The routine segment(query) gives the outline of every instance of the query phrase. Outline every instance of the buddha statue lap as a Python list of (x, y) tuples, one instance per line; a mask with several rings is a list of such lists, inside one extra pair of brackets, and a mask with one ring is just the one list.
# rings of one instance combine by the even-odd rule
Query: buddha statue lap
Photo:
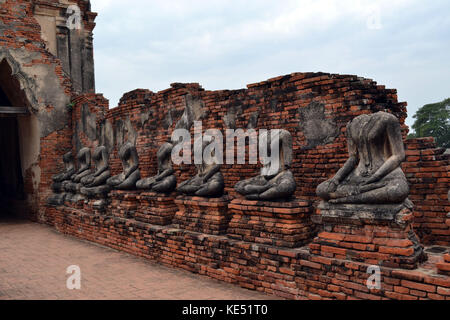
[(123, 168), (123, 172), (116, 176), (112, 177), (107, 180), (107, 184), (113, 189), (120, 190), (134, 190), (136, 187), (136, 183), (141, 177), (139, 167), (139, 159), (137, 151), (135, 146), (127, 141), (120, 149), (119, 152), (119, 158), (121, 159)]
[(144, 179), (138, 181), (136, 185), (137, 188), (143, 190), (149, 190), (153, 192), (160, 193), (170, 193), (176, 189), (176, 183), (177, 183), (172, 166), (171, 157), (173, 147), (172, 143), (167, 142), (161, 146), (157, 153), (158, 169), (158, 173), (156, 176)]
[(282, 200), (287, 200), (291, 198), (296, 189), (296, 184), (293, 173), (289, 170), (292, 164), (292, 136), (287, 130), (277, 130), (273, 136), (267, 131), (263, 132), (260, 137), (262, 143), (266, 144), (270, 150), (279, 150), (279, 157), (274, 161), (266, 161), (259, 176), (238, 182), (235, 187), (236, 192), (244, 196), (249, 200), (275, 201)]
[(394, 115), (384, 112), (380, 112), (373, 114), (359, 116), (348, 124), (347, 129), (348, 148), (350, 157), (345, 164), (334, 177), (318, 186), (317, 195), (330, 204), (400, 204), (407, 200), (409, 192), (409, 187), (406, 177), (401, 168), (401, 164), (405, 158), (405, 154), (400, 125), (398, 120)]
[[(202, 164), (196, 164), (197, 174), (190, 179), (181, 183), (177, 189), (179, 193), (190, 196), (206, 197), (213, 198), (218, 198), (222, 196), (224, 192), (224, 179), (221, 171), (221, 166), (215, 154), (213, 153), (211, 161), (206, 162), (204, 158)], [(205, 136), (201, 143), (195, 143), (195, 146), (200, 146), (202, 154), (204, 154), (205, 149), (214, 142), (212, 138)]]
[(103, 198), (107, 195), (110, 190), (110, 186), (106, 184), (107, 180), (111, 177), (111, 173), (109, 167), (109, 156), (107, 150), (105, 146), (101, 146), (96, 148), (93, 154), (93, 158), (95, 165), (95, 172), (81, 179), (81, 183), (83, 186), (81, 189), (81, 193), (89, 198), (97, 198), (95, 197)]

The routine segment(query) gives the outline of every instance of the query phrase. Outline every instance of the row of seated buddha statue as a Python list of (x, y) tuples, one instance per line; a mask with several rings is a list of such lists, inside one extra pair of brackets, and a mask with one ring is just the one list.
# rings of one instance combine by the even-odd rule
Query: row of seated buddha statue
[[(406, 178), (400, 166), (405, 157), (405, 153), (399, 121), (394, 115), (384, 112), (359, 116), (349, 123), (346, 130), (348, 142), (349, 158), (345, 164), (334, 177), (318, 186), (317, 195), (330, 205), (337, 204), (399, 204), (407, 200), (409, 189)], [(64, 155), (65, 171), (53, 177), (52, 188), (55, 194), (49, 199), (49, 203), (59, 205), (67, 201), (77, 201), (87, 198), (97, 198), (104, 202), (110, 190), (148, 190), (156, 193), (169, 194), (175, 191), (182, 195), (214, 198), (221, 197), (224, 193), (225, 182), (221, 170), (221, 165), (215, 160), (196, 165), (197, 172), (194, 176), (178, 185), (171, 159), (173, 143), (167, 142), (162, 145), (157, 153), (158, 171), (156, 176), (142, 179), (139, 167), (139, 158), (135, 145), (126, 142), (120, 149), (118, 154), (123, 166), (123, 171), (118, 175), (112, 177), (108, 164), (109, 154), (104, 146), (97, 147), (92, 156), (96, 169), (91, 169), (91, 152), (89, 148), (82, 148), (77, 155), (78, 169), (77, 171), (71, 153)], [(279, 162), (264, 164), (258, 176), (238, 182), (235, 187), (236, 192), (249, 200), (268, 201), (290, 201), (296, 190), (296, 182), (291, 169), (293, 158), (292, 135), (286, 130), (279, 130), (276, 136), (263, 132), (259, 138), (270, 148), (279, 144)], [(200, 146), (204, 152), (212, 140), (204, 139)]]
[[(409, 188), (407, 179), (401, 168), (405, 153), (400, 123), (394, 115), (384, 112), (357, 116), (346, 127), (349, 158), (334, 176), (318, 185), (317, 194), (322, 200), (315, 209), (310, 200), (297, 199), (294, 195), (296, 190), (296, 180), (291, 169), (293, 165), (293, 140), (288, 130), (262, 131), (259, 144), (271, 152), (271, 162), (263, 158), (261, 171), (257, 176), (240, 181), (233, 187), (238, 195), (235, 199), (224, 194), (225, 181), (221, 171), (221, 166), (214, 153), (200, 164), (196, 164), (196, 174), (177, 185), (176, 173), (172, 166), (172, 152), (175, 145), (171, 142), (164, 143), (157, 153), (158, 172), (155, 177), (141, 178), (138, 154), (135, 146), (130, 143), (123, 144), (118, 153), (123, 169), (120, 174), (112, 177), (108, 163), (109, 156), (105, 147), (95, 148), (93, 155), (95, 169), (91, 169), (91, 153), (89, 148), (82, 148), (77, 155), (78, 171), (71, 153), (64, 155), (65, 171), (54, 177), (53, 189), (55, 194), (48, 200), (50, 204), (57, 205), (91, 199), (93, 210), (103, 215), (108, 209), (108, 215), (153, 225), (170, 226), (191, 232), (214, 235), (224, 235), (233, 240), (289, 248), (299, 248), (311, 243), (310, 250), (312, 254), (330, 257), (329, 244), (335, 247), (333, 257), (377, 264), (412, 269), (427, 258), (413, 227), (413, 203), (408, 199)], [(194, 151), (203, 153), (214, 149), (211, 145), (215, 140), (207, 138), (194, 143)], [(401, 251), (389, 247), (389, 238), (403, 241), (408, 246)], [(113, 190), (137, 190), (144, 191), (137, 194), (109, 193)], [(333, 242), (329, 239), (347, 239), (351, 242)], [(350, 244), (353, 248), (349, 254), (341, 254), (347, 251)], [(361, 238), (364, 243), (355, 243)], [(319, 229), (328, 231), (316, 233)], [(359, 238), (353, 235), (366, 235)]]
[[(53, 177), (54, 182), (52, 188), (55, 193), (49, 202), (53, 204), (63, 204), (66, 200), (75, 202), (89, 198), (97, 198), (104, 199), (110, 190), (148, 190), (156, 193), (167, 194), (176, 191), (182, 195), (214, 198), (221, 197), (224, 193), (225, 182), (221, 170), (221, 166), (215, 158), (208, 164), (204, 162), (196, 166), (197, 172), (195, 176), (177, 185), (177, 180), (172, 165), (172, 157), (173, 144), (169, 142), (163, 144), (157, 152), (158, 172), (156, 176), (142, 179), (139, 168), (139, 157), (135, 146), (130, 143), (126, 143), (119, 149), (119, 157), (122, 161), (123, 171), (118, 175), (111, 177), (108, 162), (109, 156), (105, 147), (101, 146), (96, 148), (92, 157), (95, 164), (95, 169), (91, 170), (91, 153), (89, 148), (83, 148), (76, 154), (80, 169), (76, 170), (71, 153), (64, 155), (65, 171)], [(289, 170), (292, 163), (292, 136), (287, 130), (280, 130), (275, 138), (265, 132), (260, 138), (267, 143), (269, 148), (278, 142), (280, 148), (280, 161), (276, 163), (268, 163), (262, 168), (259, 176), (239, 182), (235, 188), (237, 192), (252, 200), (287, 200), (295, 193), (296, 185), (293, 173)], [(212, 142), (205, 138), (199, 145), (202, 153)]]

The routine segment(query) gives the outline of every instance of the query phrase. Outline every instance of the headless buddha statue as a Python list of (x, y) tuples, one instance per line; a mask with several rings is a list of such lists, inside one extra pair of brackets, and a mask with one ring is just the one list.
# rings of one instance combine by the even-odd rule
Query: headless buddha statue
[(108, 163), (109, 157), (106, 147), (102, 146), (96, 148), (93, 155), (93, 159), (95, 164), (95, 172), (81, 179), (81, 183), (83, 186), (81, 189), (81, 193), (91, 198), (98, 196), (103, 197), (109, 192), (110, 188), (106, 183), (111, 176)]
[[(77, 159), (79, 168), (72, 176), (70, 181), (65, 181), (63, 184), (64, 189), (69, 193), (66, 198), (71, 201), (76, 202), (84, 199), (80, 194), (81, 183), (81, 179), (90, 174), (91, 174), (91, 153), (89, 148), (82, 148), (77, 155)], [(75, 198), (72, 196), (76, 194)]]
[(79, 168), (77, 172), (72, 176), (72, 181), (76, 183), (80, 183), (82, 179), (90, 174), (91, 174), (91, 152), (89, 148), (84, 148), (79, 151), (77, 158), (79, 164)]
[(173, 146), (171, 143), (168, 142), (163, 144), (160, 148), (157, 153), (158, 169), (158, 173), (156, 176), (144, 179), (137, 182), (136, 187), (143, 190), (149, 190), (158, 193), (170, 193), (175, 190), (176, 186), (176, 178), (172, 166), (171, 157)]
[(350, 157), (345, 164), (334, 177), (318, 186), (317, 191), (318, 196), (332, 204), (400, 204), (407, 199), (409, 192), (408, 182), (400, 166), (405, 158), (405, 154), (400, 125), (398, 120), (394, 115), (384, 112), (379, 112), (374, 114), (359, 116), (348, 124), (347, 129), (348, 148)]
[[(215, 156), (214, 153), (209, 165), (208, 165), (203, 157), (203, 163), (196, 165), (197, 173), (194, 177), (180, 184), (177, 190), (178, 192), (189, 196), (210, 197), (210, 198), (223, 196), (224, 190), (224, 179), (220, 170), (221, 166)], [(195, 143), (195, 146), (200, 146), (202, 154), (203, 154), (205, 150), (214, 140), (204, 137), (205, 139), (200, 143)]]
[(62, 183), (65, 181), (70, 180), (73, 174), (75, 174), (76, 169), (75, 171), (74, 159), (71, 152), (64, 154), (63, 159), (65, 169), (64, 171), (52, 177), (53, 182), (52, 189), (55, 192), (61, 192), (62, 190)]
[(265, 144), (273, 151), (279, 149), (279, 156), (271, 161), (265, 161), (264, 165), (259, 176), (238, 182), (235, 187), (236, 192), (244, 196), (249, 200), (259, 200), (268, 201), (287, 200), (293, 195), (296, 189), (296, 184), (293, 173), (289, 170), (292, 164), (292, 137), (289, 131), (283, 130), (276, 130), (274, 136), (267, 131), (263, 132), (260, 137), (260, 143)]
[(74, 158), (71, 152), (64, 154), (63, 159), (65, 169), (64, 171), (52, 177), (53, 182), (52, 189), (54, 193), (48, 200), (48, 204), (59, 205), (63, 205), (66, 195), (64, 192), (64, 182), (70, 180), (72, 176), (75, 172)]
[(112, 177), (107, 180), (107, 183), (111, 188), (119, 190), (133, 190), (136, 186), (136, 182), (140, 179), (139, 160), (137, 151), (135, 146), (127, 141), (120, 149), (119, 152), (119, 158), (121, 159), (123, 168), (123, 172), (116, 176)]

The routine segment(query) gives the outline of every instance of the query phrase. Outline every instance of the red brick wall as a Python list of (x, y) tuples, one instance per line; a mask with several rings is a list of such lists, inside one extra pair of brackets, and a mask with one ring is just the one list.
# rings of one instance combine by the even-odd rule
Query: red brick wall
[(111, 216), (106, 217), (65, 207), (48, 209), (48, 214), (56, 229), (63, 233), (68, 234), (167, 265), (238, 285), (242, 287), (267, 293), (290, 299), (306, 299), (317, 300), (326, 299), (349, 300), (420, 300), (426, 299), (437, 300), (450, 300), (450, 277), (437, 274), (435, 264), (436, 257), (430, 258), (431, 262), (416, 271), (408, 271), (381, 267), (381, 289), (369, 290), (367, 284), (369, 276), (367, 272), (368, 265), (311, 254), (306, 247), (298, 249), (283, 249), (270, 246), (232, 240), (226, 237), (206, 235), (173, 228), (157, 226)]
[[(360, 114), (386, 110), (396, 115), (400, 119), (405, 139), (409, 128), (405, 125), (406, 111), (406, 103), (398, 103), (396, 91), (379, 86), (374, 81), (346, 75), (335, 75), (320, 73), (304, 73), (280, 77), (249, 86), (244, 90), (205, 91), (198, 84), (175, 84), (169, 89), (156, 93), (141, 89), (125, 94), (117, 107), (108, 111), (100, 110), (97, 120), (102, 122), (102, 116), (113, 124), (117, 121), (129, 117), (138, 135), (136, 143), (140, 159), (142, 177), (156, 174), (156, 153), (160, 145), (168, 139), (185, 107), (184, 95), (188, 93), (204, 102), (207, 115), (203, 120), (203, 129), (217, 128), (225, 131), (223, 119), (229, 109), (242, 105), (242, 114), (237, 118), (236, 127), (245, 129), (252, 114), (259, 110), (259, 118), (257, 129), (266, 128), (284, 128), (292, 133), (294, 140), (294, 156), (293, 171), (297, 181), (297, 199), (318, 200), (315, 194), (315, 190), (318, 184), (330, 177), (341, 167), (348, 157), (345, 135), (345, 129), (348, 122)], [(450, 230), (444, 220), (448, 209), (447, 192), (450, 187), (449, 178), (449, 159), (442, 155), (443, 151), (436, 148), (432, 140), (428, 139), (407, 140), (407, 161), (403, 166), (411, 186), (411, 198), (416, 206), (416, 228), (423, 241), (428, 244), (450, 245)], [(306, 107), (313, 101), (325, 104), (325, 117), (334, 121), (340, 134), (331, 142), (313, 147), (307, 147), (307, 141), (301, 126), (299, 109)], [(233, 195), (233, 187), (239, 180), (258, 175), (258, 166), (248, 165), (224, 165), (222, 171), (225, 177), (226, 191)], [(89, 102), (93, 113), (99, 102), (85, 97), (78, 100), (74, 110), (74, 122), (77, 118), (82, 104)], [(176, 167), (179, 183), (194, 173), (194, 166)], [(122, 170), (116, 147), (110, 158), (113, 174), (117, 174)], [(169, 128), (163, 126), (170, 109), (174, 110), (173, 125)], [(94, 143), (82, 135), (83, 144), (88, 147)], [(151, 112), (148, 121), (143, 122), (141, 114)]]
[(444, 155), (445, 150), (441, 148), (437, 148), (433, 138), (425, 138), (421, 139), (411, 139), (406, 142), (407, 149), (406, 151), (407, 157), (406, 161), (403, 165), (403, 169), (410, 183), (410, 199), (415, 203), (415, 229), (422, 241), (427, 244), (450, 245), (450, 227), (446, 222), (446, 216), (450, 209), (450, 205), (448, 199), (448, 192), (450, 188), (450, 159), (449, 155)]
[[(58, 78), (65, 95), (72, 96), (71, 81), (63, 71), (59, 60), (45, 49), (45, 44), (41, 37), (41, 31), (40, 26), (33, 15), (33, 11), (34, 1), (17, 1), (7, 0), (0, 3), (0, 50), (7, 50), (24, 49), (30, 53), (39, 53), (41, 58), (30, 61), (30, 63), (20, 67), (29, 67), (43, 65), (49, 65), (54, 67), (55, 72), (54, 76)], [(51, 176), (60, 171), (62, 167), (61, 156), (71, 149), (71, 142), (66, 138), (71, 136), (71, 123), (67, 123), (66, 127), (41, 139), (41, 153), (38, 164), (41, 170), (41, 177), (34, 177), (29, 170), (25, 175), (25, 190), (29, 196), (30, 219), (35, 220), (45, 218), (44, 211), (45, 202), (50, 192)], [(32, 180), (40, 179), (38, 189), (34, 191)], [(45, 107), (48, 112), (52, 111), (55, 106), (47, 105)], [(30, 73), (29, 77), (35, 77), (37, 81), (43, 80)], [(35, 97), (40, 100), (43, 97)], [(34, 110), (31, 112), (38, 112)]]

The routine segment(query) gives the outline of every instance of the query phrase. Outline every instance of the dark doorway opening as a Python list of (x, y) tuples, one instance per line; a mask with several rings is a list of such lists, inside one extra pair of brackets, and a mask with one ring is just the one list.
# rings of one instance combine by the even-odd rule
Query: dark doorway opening
[(24, 213), (23, 210), (26, 198), (24, 190), (24, 183), (20, 150), (19, 122), (22, 117), (26, 116), (22, 110), (28, 110), (28, 102), (23, 91), (21, 90), (19, 82), (12, 75), (12, 71), (6, 60), (0, 61), (0, 218), (23, 217)]
[(19, 147), (18, 125), (16, 117), (0, 117), (0, 203), (2, 207), (2, 213), (10, 215), (15, 214), (14, 209), (14, 202), (25, 200), (24, 189)]

